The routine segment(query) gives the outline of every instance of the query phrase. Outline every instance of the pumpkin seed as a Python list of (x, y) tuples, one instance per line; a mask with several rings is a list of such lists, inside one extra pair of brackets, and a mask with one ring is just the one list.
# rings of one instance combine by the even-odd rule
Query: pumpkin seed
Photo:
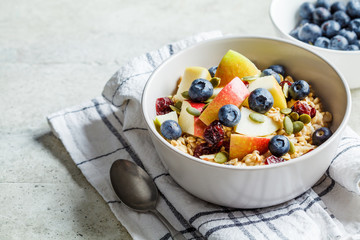
[(249, 118), (255, 122), (259, 123), (263, 123), (265, 120), (265, 118), (263, 114), (255, 113), (250, 113), (249, 116)]
[(210, 102), (206, 104), (202, 107), (203, 110), (207, 109), (206, 108), (210, 103)]
[(289, 85), (287, 83), (284, 83), (283, 87), (282, 91), (283, 89), (283, 93), (286, 99), (287, 97), (288, 99), (288, 95)]
[(181, 109), (182, 105), (182, 101), (177, 101), (179, 102), (176, 102), (174, 106), (179, 109)]
[(292, 112), (290, 115), (290, 116), (293, 121), (297, 121), (299, 118), (299, 114), (295, 112)]
[(190, 97), (188, 91), (185, 91), (180, 94), (186, 99), (189, 99)]
[(291, 117), (286, 116), (284, 119), (283, 123), (285, 132), (289, 135), (291, 135), (293, 132), (293, 123), (290, 118)]
[(180, 113), (181, 109), (178, 108), (172, 105), (168, 106), (174, 111), (177, 111), (175, 112)]
[(219, 152), (215, 155), (214, 160), (215, 162), (220, 163), (225, 163), (228, 159), (228, 154), (224, 152)]
[(246, 76), (242, 78), (242, 80), (247, 81), (253, 81), (257, 79), (257, 76)]
[(311, 122), (311, 117), (307, 114), (302, 114), (299, 116), (299, 120), (305, 124), (307, 124)]
[(201, 112), (197, 109), (189, 106), (189, 107), (186, 108), (186, 111), (190, 114), (194, 116), (200, 116)]
[(213, 98), (211, 98), (207, 99), (206, 101), (203, 102), (208, 103), (209, 103), (213, 101)]
[(215, 88), (220, 85), (221, 79), (217, 77), (213, 77), (210, 81), (213, 86), (213, 88)]
[(296, 121), (294, 122), (293, 123), (293, 133), (297, 133), (301, 131), (303, 129), (304, 125), (304, 123), (300, 121)]
[(291, 113), (292, 112), (291, 108), (284, 108), (280, 110), (281, 113), (287, 115)]
[(288, 153), (291, 154), (295, 153), (296, 149), (295, 150), (295, 146), (292, 141), (289, 140), (290, 146)]

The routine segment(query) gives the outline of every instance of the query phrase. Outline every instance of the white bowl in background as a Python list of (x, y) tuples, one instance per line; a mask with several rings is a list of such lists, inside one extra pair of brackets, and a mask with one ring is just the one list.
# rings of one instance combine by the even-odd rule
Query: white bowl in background
[[(151, 137), (158, 154), (169, 173), (178, 184), (193, 195), (209, 202), (224, 206), (240, 208), (254, 208), (270, 206), (287, 201), (299, 195), (309, 189), (321, 177), (328, 167), (333, 157), (350, 114), (351, 104), (350, 90), (342, 75), (328, 62), (313, 52), (288, 41), (274, 38), (250, 37), (238, 37), (234, 36), (205, 41), (186, 49), (171, 57), (155, 70), (149, 79), (143, 93), (142, 102), (142, 111)], [(285, 64), (288, 73), (298, 79), (305, 79), (310, 83), (322, 101), (326, 109), (333, 114), (333, 122), (331, 127), (333, 134), (327, 141), (314, 150), (298, 158), (277, 164), (251, 167), (237, 167), (208, 162), (191, 156), (180, 151), (172, 146), (157, 132), (153, 122), (156, 116), (155, 102), (158, 97), (169, 96), (175, 89), (178, 78), (182, 75), (185, 68), (191, 66), (201, 66), (207, 68), (218, 65), (222, 57), (230, 48), (246, 56), (256, 64), (259, 69), (264, 69), (273, 64)]]
[[(298, 11), (301, 4), (308, 1), (302, 0), (273, 0), (270, 6), (270, 16), (279, 36), (288, 40), (290, 40), (306, 48), (310, 49), (314, 51), (335, 65), (340, 72), (341, 72), (351, 88), (360, 88), (360, 79), (358, 69), (360, 66), (360, 51), (344, 51), (327, 49), (314, 46), (303, 42), (288, 34), (296, 27), (300, 20), (300, 17)], [(338, 0), (347, 4), (348, 0)], [(314, 0), (307, 2), (315, 2)]]

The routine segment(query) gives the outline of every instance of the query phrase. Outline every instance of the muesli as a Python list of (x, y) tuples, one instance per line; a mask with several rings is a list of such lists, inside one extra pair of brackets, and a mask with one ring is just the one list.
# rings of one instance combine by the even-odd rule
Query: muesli
[(237, 166), (247, 166), (266, 165), (288, 161), (311, 151), (328, 139), (332, 134), (329, 128), (332, 121), (332, 114), (324, 110), (321, 101), (309, 84), (306, 80), (295, 80), (286, 74), (286, 67), (282, 65), (272, 65), (261, 72), (248, 58), (233, 50), (229, 50), (220, 61), (219, 65), (208, 69), (203, 67), (187, 67), (179, 82), (176, 94), (168, 97), (161, 97), (156, 100), (156, 116), (154, 123), (160, 134), (173, 146), (183, 152), (206, 161)]

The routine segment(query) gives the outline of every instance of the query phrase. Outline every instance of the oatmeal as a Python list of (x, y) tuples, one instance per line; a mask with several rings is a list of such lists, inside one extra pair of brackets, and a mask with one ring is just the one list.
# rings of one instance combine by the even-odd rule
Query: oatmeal
[(273, 164), (288, 161), (301, 156), (311, 151), (328, 139), (331, 135), (330, 127), (332, 120), (332, 114), (324, 109), (321, 100), (306, 80), (297, 80), (295, 76), (287, 75), (285, 66), (279, 65), (273, 65), (261, 71), (246, 57), (230, 49), (217, 66), (208, 69), (201, 67), (187, 67), (180, 81), (176, 94), (172, 96), (158, 98), (156, 102), (157, 117), (154, 122), (158, 130), (171, 145), (182, 152), (206, 161), (235, 166), (252, 166)]

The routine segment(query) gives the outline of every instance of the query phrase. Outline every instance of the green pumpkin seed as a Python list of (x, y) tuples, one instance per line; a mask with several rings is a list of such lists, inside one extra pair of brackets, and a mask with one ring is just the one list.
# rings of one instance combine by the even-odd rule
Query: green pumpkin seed
[(215, 155), (214, 160), (215, 162), (220, 163), (226, 163), (224, 162), (228, 161), (228, 154), (224, 152), (219, 152)]
[(184, 91), (183, 93), (180, 94), (186, 99), (189, 99), (190, 97), (188, 91)]
[(293, 121), (297, 121), (299, 118), (299, 114), (295, 112), (292, 112), (290, 115), (290, 116)]
[(213, 101), (213, 98), (211, 98), (207, 99), (206, 101), (203, 102), (208, 103), (209, 103)]
[(292, 112), (291, 108), (284, 108), (280, 110), (281, 113), (287, 115), (291, 113)]
[(304, 127), (304, 123), (300, 121), (297, 121), (293, 122), (293, 132), (296, 133), (300, 132)]
[(255, 122), (259, 123), (263, 123), (265, 120), (265, 118), (263, 114), (255, 113), (250, 113), (249, 116), (249, 118)]
[(288, 153), (291, 154), (295, 153), (295, 149), (296, 151), (295, 146), (292, 141), (289, 140), (290, 146)]
[(207, 109), (206, 108), (210, 103), (210, 102), (206, 104), (202, 107), (203, 110)]
[(246, 76), (242, 78), (242, 80), (247, 81), (253, 81), (257, 79), (257, 76)]
[(181, 109), (182, 105), (182, 101), (177, 101), (179, 102), (176, 102), (174, 106), (179, 109)]
[(299, 120), (305, 124), (307, 124), (311, 122), (311, 117), (307, 114), (302, 114), (299, 116)]
[(286, 116), (284, 119), (283, 123), (285, 132), (289, 135), (291, 135), (293, 132), (293, 124), (290, 118), (291, 117)]
[(289, 85), (286, 83), (284, 83), (283, 87), (282, 91), (283, 89), (283, 93), (286, 99), (288, 96)]
[(217, 77), (213, 77), (210, 81), (213, 86), (213, 88), (215, 88), (220, 85), (221, 79)]
[(197, 109), (192, 107), (187, 107), (186, 110), (188, 113), (194, 116), (200, 116), (201, 112)]
[(177, 111), (175, 112), (180, 113), (181, 111), (182, 110), (172, 105), (168, 106), (174, 111)]

